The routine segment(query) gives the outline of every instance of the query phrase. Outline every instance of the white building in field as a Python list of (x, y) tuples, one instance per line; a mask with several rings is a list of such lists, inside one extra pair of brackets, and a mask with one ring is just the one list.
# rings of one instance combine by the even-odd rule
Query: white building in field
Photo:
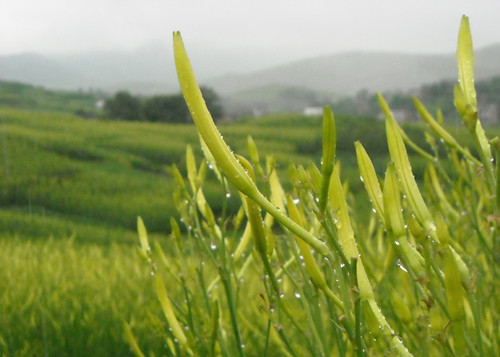
[(304, 114), (308, 116), (315, 116), (322, 115), (323, 113), (323, 109), (322, 107), (318, 107), (314, 106), (316, 107), (308, 107), (304, 108)]
[(101, 109), (103, 109), (105, 104), (105, 100), (101, 100), (103, 99), (100, 100), (95, 103), (95, 107), (100, 110)]

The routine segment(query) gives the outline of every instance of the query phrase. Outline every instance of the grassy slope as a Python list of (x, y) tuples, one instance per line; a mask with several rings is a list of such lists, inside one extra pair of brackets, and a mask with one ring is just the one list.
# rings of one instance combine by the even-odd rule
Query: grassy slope
[[(170, 125), (93, 120), (89, 121), (67, 114), (23, 111), (15, 109), (0, 109), (0, 148), (1, 152), (0, 185), (0, 214), (4, 223), (0, 228), (1, 235), (17, 235), (29, 237), (65, 236), (75, 233), (77, 240), (99, 242), (135, 240), (135, 224), (137, 215), (142, 215), (152, 231), (167, 231), (168, 216), (176, 214), (171, 203), (173, 181), (168, 172), (168, 166), (175, 163), (183, 168), (186, 143), (191, 143), (199, 153), (196, 131), (192, 125)], [(285, 164), (289, 156), (305, 163), (306, 157), (294, 153), (297, 138), (314, 141), (317, 134), (317, 128), (280, 131), (256, 128), (253, 124), (240, 125), (228, 125), (222, 130), (237, 151), (244, 151), (246, 135), (255, 131), (258, 144), (262, 144), (264, 152), (277, 152), (278, 160)], [(218, 194), (214, 191), (207, 194), (213, 198)]]
[[(77, 231), (79, 225), (89, 225), (106, 226), (119, 235), (125, 229), (134, 229), (135, 216), (140, 214), (152, 219), (150, 223), (156, 230), (165, 229), (165, 217), (173, 213), (168, 203), (171, 190), (164, 167), (182, 156), (186, 142), (195, 140), (194, 132), (188, 127), (165, 127), (154, 125), (104, 121), (87, 121), (70, 115), (32, 112), (4, 109), (0, 113), (2, 123), (1, 138), (2, 143), (1, 204), (4, 211), (24, 212), (42, 225), (44, 218), (59, 218), (61, 229), (69, 221)], [(92, 236), (77, 237), (93, 241)]]
[(98, 111), (96, 107), (96, 102), (104, 97), (102, 93), (86, 92), (48, 90), (44, 88), (22, 83), (5, 81), (0, 80), (0, 107), (11, 107), (35, 110), (46, 110), (62, 112), (69, 112), (73, 113), (78, 112), (83, 115), (94, 116), (98, 116)]
[[(114, 241), (135, 242), (136, 216), (142, 215), (151, 231), (165, 233), (168, 229), (168, 217), (176, 214), (172, 199), (174, 183), (168, 168), (174, 163), (184, 170), (186, 144), (191, 143), (201, 157), (196, 131), (193, 125), (173, 125), (96, 120), (86, 120), (69, 114), (27, 111), (3, 108), (0, 112), (0, 215), (4, 223), (0, 227), (0, 235), (21, 236), (43, 238), (53, 235), (57, 237), (75, 234), (78, 241), (107, 243)], [(321, 158), (321, 118), (290, 114), (283, 114), (221, 125), (221, 131), (233, 150), (248, 157), (246, 138), (249, 133), (253, 136), (262, 157), (272, 154), (276, 157), (279, 170), (287, 170), (289, 162), (308, 164), (311, 160), (318, 166)], [(343, 177), (349, 181), (354, 192), (361, 188), (353, 146), (354, 140), (360, 140), (372, 157), (381, 175), (387, 161), (387, 152), (383, 122), (368, 119), (337, 116), (338, 140), (338, 155), (343, 166)], [(216, 202), (221, 190), (214, 186), (206, 192), (209, 200)], [(417, 127), (406, 129), (423, 145), (423, 139)], [(417, 175), (422, 171), (425, 163), (416, 163), (414, 168)], [(214, 210), (220, 209), (215, 203)]]

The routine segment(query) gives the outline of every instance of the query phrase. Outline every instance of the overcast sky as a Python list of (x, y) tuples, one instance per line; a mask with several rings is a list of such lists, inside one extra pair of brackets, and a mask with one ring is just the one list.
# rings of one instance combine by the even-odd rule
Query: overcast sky
[(260, 60), (268, 64), (351, 50), (375, 50), (442, 53), (454, 51), (461, 14), (469, 15), (476, 48), (500, 41), (500, 0), (323, 0), (254, 0), (250, 1), (224, 0), (0, 0), (0, 55), (24, 52), (38, 52), (43, 54), (85, 52), (93, 50), (133, 50), (155, 43), (171, 44), (171, 31), (180, 30), (188, 48), (245, 54), (255, 53), (268, 58)]

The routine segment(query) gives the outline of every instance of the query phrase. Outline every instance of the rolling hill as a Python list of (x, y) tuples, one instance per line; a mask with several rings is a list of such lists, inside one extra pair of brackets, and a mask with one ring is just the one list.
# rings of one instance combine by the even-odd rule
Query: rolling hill
[[(372, 90), (407, 89), (418, 87), (423, 84), (435, 82), (456, 77), (456, 62), (454, 53), (441, 55), (359, 51), (333, 54), (301, 60), (257, 71), (247, 72), (242, 71), (210, 78), (210, 74), (221, 73), (221, 59), (214, 54), (208, 54), (206, 62), (210, 63), (214, 70), (198, 60), (195, 64), (200, 81), (214, 88), (220, 93), (228, 96), (262, 87), (276, 86), (297, 87), (305, 87), (311, 90), (340, 95), (351, 95), (362, 89)], [(29, 53), (0, 57), (0, 79), (23, 82), (54, 88), (76, 89), (88, 86), (105, 90), (124, 89), (142, 93), (177, 91), (178, 87), (170, 51), (164, 47), (158, 46), (134, 52), (107, 52), (64, 55), (44, 55)], [(477, 79), (487, 78), (500, 74), (500, 43), (476, 50)], [(227, 71), (231, 71), (234, 66), (227, 66)], [(195, 47), (192, 53), (200, 52)]]
[[(455, 79), (457, 75), (455, 54), (437, 55), (407, 54), (384, 52), (348, 52), (307, 59), (251, 73), (228, 75), (210, 80), (206, 82), (224, 95), (228, 95), (270, 85), (278, 85), (295, 87), (299, 86), (306, 87), (312, 90), (327, 92), (337, 96), (343, 96), (352, 95), (363, 89), (370, 91), (405, 90), (419, 87), (424, 84), (437, 82), (447, 79)], [(477, 50), (476, 55), (476, 76), (478, 80), (492, 77), (500, 73), (500, 44)]]

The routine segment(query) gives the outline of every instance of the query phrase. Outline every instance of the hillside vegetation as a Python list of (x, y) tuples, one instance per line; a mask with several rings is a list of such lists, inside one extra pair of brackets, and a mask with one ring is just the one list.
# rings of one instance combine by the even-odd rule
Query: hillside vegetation
[[(173, 186), (170, 165), (175, 163), (183, 170), (186, 144), (191, 143), (196, 151), (200, 152), (197, 134), (192, 124), (171, 125), (151, 123), (102, 120), (87, 120), (70, 114), (28, 111), (15, 109), (0, 108), (0, 141), (1, 159), (0, 182), (0, 209), (3, 222), (0, 233), (40, 238), (64, 236), (75, 233), (78, 240), (106, 243), (114, 240), (130, 242), (134, 240), (135, 220), (137, 215), (142, 215), (153, 232), (165, 232), (168, 227), (168, 217), (176, 213), (171, 203)], [(321, 118), (290, 114), (281, 114), (221, 125), (221, 131), (235, 151), (247, 153), (247, 136), (251, 133), (263, 155), (274, 154), (281, 171), (287, 171), (289, 162), (307, 164), (311, 159), (318, 164), (321, 154)], [(353, 142), (362, 139), (381, 172), (387, 160), (387, 148), (382, 144), (385, 139), (382, 122), (372, 119), (339, 116), (337, 120), (339, 133), (338, 151), (347, 175), (352, 178), (358, 177), (355, 160)], [(417, 126), (409, 126), (414, 138), (423, 144), (423, 137)], [(207, 192), (208, 198), (217, 197), (218, 192), (215, 186)], [(215, 209), (221, 209), (220, 204), (215, 203)], [(417, 174), (422, 171), (415, 165)], [(355, 189), (357, 180), (352, 180)]]
[(0, 107), (13, 107), (33, 110), (66, 112), (75, 113), (81, 116), (94, 117), (98, 114), (96, 103), (105, 96), (103, 93), (95, 92), (49, 90), (44, 88), (17, 82), (12, 82), (0, 80)]
[[(171, 174), (171, 165), (175, 164), (185, 173), (186, 144), (191, 144), (197, 157), (202, 157), (197, 134), (193, 124), (169, 125), (165, 124), (84, 119), (71, 114), (31, 111), (0, 107), (0, 250), (5, 253), (0, 270), (0, 315), (0, 355), (58, 355), (87, 356), (132, 355), (122, 332), (122, 322), (126, 320), (145, 353), (163, 354), (166, 350), (163, 331), (168, 329), (167, 324), (157, 317), (161, 315), (152, 285), (150, 269), (138, 258), (135, 246), (137, 241), (136, 224), (138, 215), (143, 216), (151, 238), (166, 248), (165, 255), (173, 259), (172, 240), (168, 239), (170, 216), (179, 218), (172, 198), (177, 185)], [(278, 172), (286, 189), (293, 184), (286, 180), (290, 162), (307, 167), (311, 161), (319, 166), (321, 154), (321, 118), (290, 114), (281, 114), (220, 125), (221, 132), (234, 150), (248, 157), (247, 134), (253, 136), (262, 158), (272, 153), (276, 159)], [(363, 142), (381, 176), (389, 159), (382, 122), (369, 118), (337, 116), (338, 141), (337, 156), (342, 165), (343, 177), (349, 182), (351, 193), (364, 195), (356, 163), (353, 142), (358, 139)], [(215, 176), (209, 171), (202, 189), (215, 215), (220, 215), (225, 194), (216, 182)], [(262, 288), (261, 283), (256, 280), (259, 272), (252, 268), (252, 279), (246, 278), (246, 294), (258, 295)], [(363, 223), (371, 211), (366, 197), (354, 200), (348, 200), (354, 209), (361, 204), (363, 209), (357, 215)], [(421, 125), (410, 125), (405, 127), (409, 135), (421, 145), (425, 146)], [(239, 204), (236, 189), (230, 187), (231, 195), (228, 204), (230, 212), (234, 213)], [(413, 155), (413, 169), (419, 178), (426, 163)], [(182, 265), (194, 266), (200, 257), (184, 255)], [(207, 267), (204, 274), (211, 277), (216, 273)], [(453, 132), (461, 137), (464, 131), (454, 128)], [(182, 262), (175, 257), (173, 265)]]
[[(154, 291), (150, 289), (149, 270), (137, 256), (135, 246), (137, 240), (136, 223), (138, 214), (143, 217), (153, 239), (164, 243), (169, 229), (169, 216), (178, 216), (172, 197), (175, 187), (169, 166), (175, 162), (184, 173), (186, 144), (192, 144), (197, 156), (201, 155), (197, 134), (193, 124), (172, 125), (104, 120), (90, 120), (66, 113), (33, 111), (0, 107), (0, 250), (4, 253), (0, 268), (0, 355), (18, 355), (125, 356), (131, 351), (123, 336), (121, 323), (127, 320), (146, 350), (157, 354), (163, 351), (164, 339), (154, 331), (165, 329), (164, 323), (154, 317), (160, 314)], [(247, 154), (246, 143), (247, 135), (251, 133), (264, 155), (274, 152), (281, 173), (287, 171), (290, 159), (306, 165), (311, 158), (318, 163), (320, 154), (320, 119), (293, 115), (277, 115), (223, 126), (222, 131), (235, 150)], [(224, 195), (209, 172), (205, 186), (205, 194), (216, 214), (221, 209), (220, 195)], [(366, 136), (371, 124), (382, 124), (360, 119), (358, 135)], [(355, 122), (354, 118), (344, 118), (343, 131)], [(347, 155), (352, 157), (352, 146), (346, 143)]]

